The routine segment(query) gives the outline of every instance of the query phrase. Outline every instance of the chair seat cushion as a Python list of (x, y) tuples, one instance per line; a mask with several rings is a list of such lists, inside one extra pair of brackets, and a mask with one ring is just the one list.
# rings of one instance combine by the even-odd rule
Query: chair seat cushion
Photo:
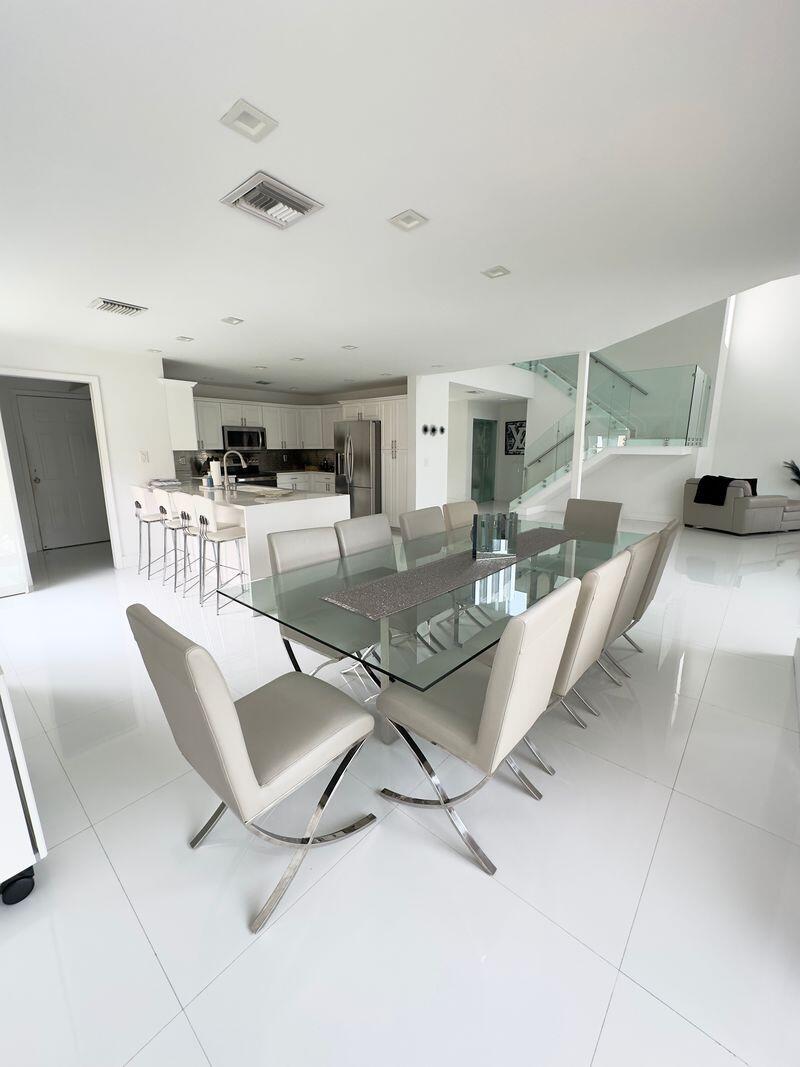
[(375, 720), (356, 701), (326, 682), (293, 671), (270, 682), (235, 702), (246, 746), (256, 779), (264, 791), (264, 809), (277, 802), (308, 780), (372, 731)]
[(800, 499), (787, 499), (784, 505), (784, 511), (800, 512)]
[(245, 537), (245, 528), (242, 526), (229, 526), (222, 527), (217, 530), (208, 530), (206, 536), (209, 541), (216, 542), (225, 542)]
[(491, 670), (487, 664), (477, 659), (466, 664), (448, 677), (424, 693), (398, 682), (383, 690), (377, 700), (378, 710), (388, 718), (411, 729), (416, 733), (487, 773), (486, 769), (476, 762), (478, 731)]
[(146, 514), (140, 513), (138, 516), (139, 521), (149, 523), (161, 522), (162, 517), (160, 513), (152, 513)]

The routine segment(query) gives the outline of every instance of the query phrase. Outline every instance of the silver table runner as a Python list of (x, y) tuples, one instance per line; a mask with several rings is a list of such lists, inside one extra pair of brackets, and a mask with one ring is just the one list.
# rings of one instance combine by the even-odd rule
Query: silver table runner
[(470, 551), (452, 555), (415, 569), (398, 573), (351, 588), (336, 591), (321, 597), (326, 601), (374, 621), (419, 605), (438, 596), (479, 581), (492, 574), (510, 567), (516, 562), (572, 539), (571, 535), (561, 530), (540, 528), (519, 533), (517, 537), (517, 552), (515, 556), (494, 559), (474, 560)]

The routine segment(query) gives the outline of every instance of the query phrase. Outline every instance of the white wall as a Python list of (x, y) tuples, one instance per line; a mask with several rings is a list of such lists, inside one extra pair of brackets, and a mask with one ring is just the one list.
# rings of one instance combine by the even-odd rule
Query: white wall
[(135, 562), (137, 547), (137, 532), (129, 495), (129, 485), (146, 481), (155, 476), (174, 476), (174, 465), (168, 427), (160, 356), (143, 353), (123, 355), (7, 334), (0, 334), (0, 374), (18, 371), (23, 375), (32, 371), (94, 376), (99, 379), (110, 464), (111, 484), (120, 531), (123, 562)]
[(506, 502), (520, 495), (521, 490), (524, 456), (506, 456), (505, 451), (505, 422), (527, 418), (527, 401), (500, 403), (498, 415), (497, 451), (495, 481), (495, 499), (501, 502)]
[[(450, 378), (447, 374), (408, 377), (409, 484), (408, 509), (417, 509), (433, 506), (440, 506), (447, 500), (448, 490), (449, 398)], [(445, 431), (434, 436), (422, 433), (422, 425), (443, 427)]]
[(676, 366), (687, 364), (699, 364), (712, 378), (716, 370), (726, 302), (723, 300), (600, 350), (596, 354), (622, 370), (642, 370), (655, 367)]
[(709, 473), (759, 478), (759, 494), (777, 493), (800, 498), (800, 488), (792, 482), (781, 461), (793, 459), (800, 463), (800, 275), (766, 284), (737, 296), (725, 377), (722, 389), (719, 423)]
[[(646, 519), (657, 521), (681, 517), (683, 488), (686, 478), (694, 477), (696, 458), (694, 454), (683, 456), (674, 454), (661, 456), (636, 455), (629, 452), (622, 455), (614, 455), (598, 466), (584, 470), (581, 496), (588, 499), (621, 501), (623, 525), (626, 519)], [(563, 511), (569, 496), (569, 486), (565, 487), (559, 495), (547, 498), (546, 510)]]
[(447, 501), (452, 502), (469, 499), (471, 495), (470, 475), (471, 447), (468, 448), (468, 431), (470, 427), (468, 420), (468, 402), (464, 399), (449, 401), (449, 425), (447, 439), (448, 473), (447, 478)]

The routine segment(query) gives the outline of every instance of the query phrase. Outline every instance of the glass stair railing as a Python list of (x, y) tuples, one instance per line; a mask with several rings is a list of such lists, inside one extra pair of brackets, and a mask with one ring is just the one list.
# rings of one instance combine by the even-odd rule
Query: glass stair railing
[[(688, 365), (622, 372), (601, 358), (591, 355), (585, 428), (584, 459), (594, 456), (610, 446), (699, 446), (704, 443), (711, 395), (711, 379), (698, 365)], [(513, 505), (524, 503), (541, 490), (569, 472), (572, 461), (575, 408), (574, 402), (568, 411), (537, 437), (527, 444), (520, 498)], [(577, 354), (514, 364), (540, 376), (568, 397), (575, 397), (577, 390), (578, 360)]]

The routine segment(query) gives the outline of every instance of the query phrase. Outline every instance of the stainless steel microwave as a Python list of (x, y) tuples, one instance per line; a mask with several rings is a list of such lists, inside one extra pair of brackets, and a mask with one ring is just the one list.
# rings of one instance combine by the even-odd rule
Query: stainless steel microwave
[(222, 426), (224, 450), (234, 449), (239, 450), (260, 450), (266, 448), (266, 431), (264, 427)]

